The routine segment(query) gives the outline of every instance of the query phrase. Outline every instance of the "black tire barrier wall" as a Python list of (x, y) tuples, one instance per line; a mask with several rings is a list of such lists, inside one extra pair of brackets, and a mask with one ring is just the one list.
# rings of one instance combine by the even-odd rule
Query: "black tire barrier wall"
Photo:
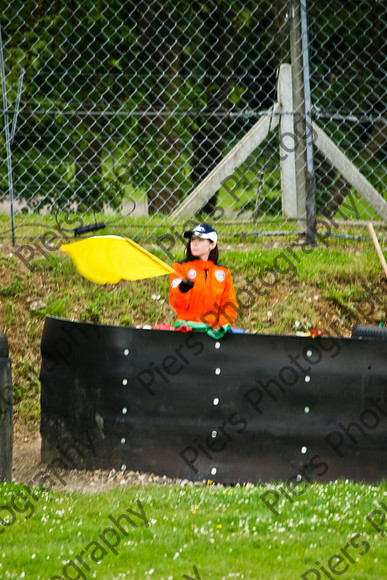
[(13, 436), (13, 400), (11, 371), (11, 362), (8, 356), (9, 352), (7, 339), (5, 335), (0, 332), (0, 481), (12, 481), (12, 458)]
[(72, 322), (47, 317), (42, 338), (41, 409), (42, 460), (54, 466), (84, 469), (129, 469), (182, 478), (228, 483), (270, 481), (302, 478), (320, 481), (330, 481), (340, 477), (369, 481), (379, 481), (387, 476), (387, 341), (370, 339), (318, 338), (251, 334), (227, 335), (219, 342), (200, 332), (187, 333), (115, 327)]

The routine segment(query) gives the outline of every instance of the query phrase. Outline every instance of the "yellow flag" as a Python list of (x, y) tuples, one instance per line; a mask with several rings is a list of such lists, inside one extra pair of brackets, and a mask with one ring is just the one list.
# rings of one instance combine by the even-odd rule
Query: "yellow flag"
[(60, 249), (70, 255), (79, 273), (84, 277), (94, 282), (102, 284), (110, 283), (115, 285), (120, 279), (135, 280), (159, 276), (174, 273), (173, 269), (161, 260), (128, 238), (113, 236), (96, 236), (60, 246)]

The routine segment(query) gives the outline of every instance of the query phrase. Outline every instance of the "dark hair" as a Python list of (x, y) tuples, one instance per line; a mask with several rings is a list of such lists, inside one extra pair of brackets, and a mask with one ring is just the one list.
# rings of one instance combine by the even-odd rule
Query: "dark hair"
[[(219, 257), (219, 250), (217, 245), (215, 245), (215, 249), (214, 247), (210, 252), (209, 257), (208, 259), (214, 261), (212, 262), (216, 265), (218, 261)], [(186, 248), (186, 256), (188, 260), (191, 260), (196, 258), (192, 254), (190, 245), (191, 241), (190, 239), (189, 241)]]

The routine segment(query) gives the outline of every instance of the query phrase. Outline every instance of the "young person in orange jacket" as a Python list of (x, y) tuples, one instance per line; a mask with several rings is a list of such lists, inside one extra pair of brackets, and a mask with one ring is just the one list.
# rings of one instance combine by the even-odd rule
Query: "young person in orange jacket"
[(221, 335), (234, 324), (238, 308), (231, 273), (226, 267), (218, 264), (219, 251), (217, 244), (217, 233), (212, 227), (206, 224), (200, 224), (191, 230), (184, 233), (184, 237), (190, 238), (186, 249), (186, 259), (173, 265), (176, 275), (172, 274), (169, 296), (170, 305), (175, 309), (177, 316), (176, 327), (189, 323), (195, 328), (206, 325), (219, 330)]

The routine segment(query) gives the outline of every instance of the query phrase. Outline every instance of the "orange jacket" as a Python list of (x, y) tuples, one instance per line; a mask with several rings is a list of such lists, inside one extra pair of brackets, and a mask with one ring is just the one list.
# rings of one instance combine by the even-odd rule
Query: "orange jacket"
[[(230, 271), (224, 266), (216, 265), (210, 260), (205, 261), (200, 259), (186, 260), (173, 264), (174, 269), (180, 276), (172, 274), (169, 296), (170, 305), (176, 310), (178, 320), (207, 323), (214, 328), (228, 324), (232, 326), (237, 314), (238, 307)], [(180, 292), (179, 285), (184, 277), (194, 282), (194, 287), (186, 293)]]

